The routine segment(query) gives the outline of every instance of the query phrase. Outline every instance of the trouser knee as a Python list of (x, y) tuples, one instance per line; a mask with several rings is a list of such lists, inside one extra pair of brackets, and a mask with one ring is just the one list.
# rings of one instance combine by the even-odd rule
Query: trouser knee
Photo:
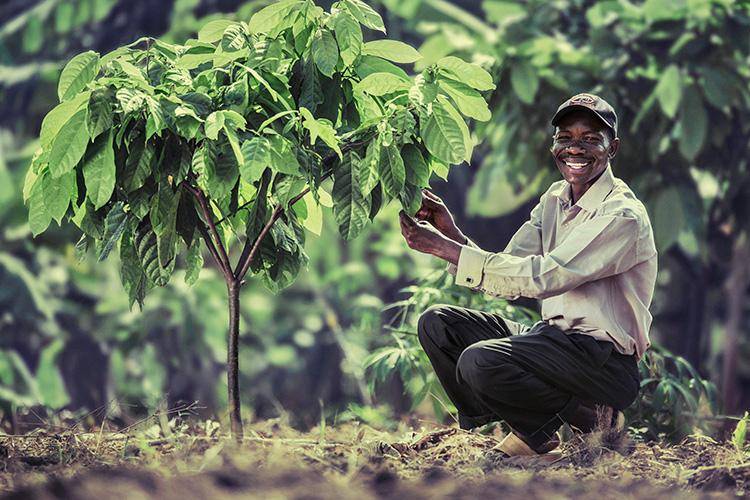
[(486, 349), (481, 341), (465, 349), (460, 356), (457, 363), (456, 373), (458, 381), (469, 385), (473, 391), (479, 394), (492, 393), (499, 397), (498, 391), (502, 392), (502, 387), (506, 381), (510, 384), (517, 373), (518, 368), (512, 364), (496, 351), (492, 353), (493, 359), (488, 362)]
[(420, 343), (426, 351), (434, 345), (442, 345), (445, 341), (444, 323), (443, 314), (445, 306), (441, 304), (429, 306), (419, 317), (417, 324), (417, 335)]

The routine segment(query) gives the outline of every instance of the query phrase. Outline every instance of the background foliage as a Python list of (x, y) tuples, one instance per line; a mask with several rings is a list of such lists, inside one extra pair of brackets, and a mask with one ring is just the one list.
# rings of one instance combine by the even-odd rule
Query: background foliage
[[(750, 121), (748, 4), (726, 0), (646, 1), (500, 1), (388, 0), (372, 4), (384, 17), (388, 35), (418, 46), (423, 57), (415, 70), (454, 53), (485, 67), (498, 86), (487, 94), (493, 119), (472, 124), (476, 147), (470, 164), (453, 170), (446, 184), (433, 174), (432, 185), (456, 214), (461, 229), (485, 249), (502, 249), (539, 194), (558, 175), (548, 157), (550, 113), (569, 95), (581, 91), (599, 92), (618, 109), (623, 145), (614, 165), (615, 174), (629, 182), (650, 211), (660, 254), (660, 275), (654, 303), (652, 339), (690, 362), (698, 372), (693, 374), (680, 359), (656, 348), (642, 366), (645, 382), (644, 407), (632, 408), (632, 419), (650, 434), (685, 432), (702, 421), (681, 416), (701, 413), (712, 392), (698, 379), (707, 378), (721, 387), (719, 402), (729, 414), (750, 406), (748, 351), (748, 190), (746, 154)], [(175, 280), (145, 300), (143, 314), (129, 312), (115, 262), (102, 266), (76, 260), (71, 229), (54, 227), (32, 241), (22, 202), (23, 175), (34, 151), (42, 118), (57, 102), (56, 84), (63, 62), (88, 49), (102, 53), (150, 34), (176, 42), (195, 35), (204, 24), (219, 17), (246, 20), (265, 2), (189, 1), (160, 2), (164, 15), (154, 15), (145, 1), (46, 1), (32, 4), (10, 1), (0, 7), (0, 306), (0, 399), (6, 421), (17, 407), (96, 409), (116, 400), (121, 405), (109, 413), (126, 417), (156, 405), (165, 394), (169, 404), (199, 399), (206, 415), (222, 411), (225, 312), (222, 281), (216, 269), (207, 269), (192, 289)], [(295, 284), (277, 297), (252, 284), (243, 308), (242, 352), (244, 402), (259, 416), (287, 414), (302, 425), (317, 422), (321, 410), (332, 416), (347, 408), (360, 415), (373, 398), (398, 414), (429, 392), (430, 376), (410, 335), (418, 310), (438, 299), (522, 315), (534, 302), (507, 303), (463, 295), (440, 276), (442, 265), (409, 252), (399, 235), (395, 206), (379, 215), (358, 241), (340, 242), (327, 232), (337, 224), (325, 208), (322, 235), (304, 242), (310, 262)], [(433, 413), (431, 395), (416, 410)], [(397, 366), (401, 377), (386, 377)], [(372, 395), (368, 381), (378, 381)]]

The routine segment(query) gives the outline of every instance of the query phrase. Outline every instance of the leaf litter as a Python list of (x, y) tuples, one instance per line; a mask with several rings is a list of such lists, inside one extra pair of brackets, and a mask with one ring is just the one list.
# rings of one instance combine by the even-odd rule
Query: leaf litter
[(18, 436), (0, 435), (0, 494), (12, 498), (157, 498), (161, 499), (270, 497), (275, 498), (416, 498), (497, 496), (526, 499), (558, 497), (597, 498), (624, 495), (631, 498), (727, 498), (746, 495), (750, 486), (750, 457), (729, 444), (704, 436), (692, 436), (678, 444), (635, 442), (625, 434), (614, 435), (599, 431), (584, 436), (569, 434), (562, 446), (560, 458), (550, 463), (513, 459), (498, 460), (491, 450), (504, 435), (498, 426), (472, 432), (427, 423), (410, 427), (403, 424), (398, 431), (381, 431), (355, 421), (303, 432), (292, 428), (281, 419), (261, 421), (248, 426), (241, 445), (222, 433), (218, 422), (171, 419), (166, 430), (163, 422), (117, 432), (103, 430), (51, 432), (43, 428)]

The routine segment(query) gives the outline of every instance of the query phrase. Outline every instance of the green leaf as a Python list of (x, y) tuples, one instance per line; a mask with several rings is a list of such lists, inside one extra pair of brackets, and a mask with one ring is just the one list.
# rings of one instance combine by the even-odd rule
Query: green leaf
[(371, 7), (362, 0), (344, 0), (343, 4), (359, 23), (371, 29), (377, 30), (385, 33), (385, 28), (381, 16)]
[(270, 148), (270, 142), (265, 137), (257, 136), (245, 141), (241, 146), (244, 159), (245, 159), (244, 165), (240, 166), (240, 175), (244, 181), (251, 183), (261, 178), (263, 172), (266, 167), (270, 166), (271, 161)]
[(414, 48), (406, 43), (394, 40), (377, 40), (365, 43), (362, 49), (362, 54), (380, 57), (398, 63), (405, 64), (412, 63), (422, 58), (421, 54)]
[(304, 66), (300, 90), (300, 95), (298, 101), (299, 107), (304, 107), (314, 112), (320, 104), (324, 102), (324, 95), (322, 89), (318, 71), (314, 63), (308, 61)]
[(226, 152), (221, 152), (210, 165), (207, 187), (209, 196), (215, 200), (222, 200), (229, 196), (239, 177), (239, 171), (236, 159), (233, 154), (226, 154)]
[(148, 141), (154, 134), (161, 136), (161, 132), (167, 127), (167, 124), (161, 104), (155, 99), (147, 95), (146, 100), (148, 111), (148, 116), (146, 126), (146, 132), (145, 139)]
[(361, 80), (374, 73), (390, 73), (395, 75), (410, 84), (411, 80), (404, 70), (390, 62), (378, 57), (365, 55), (363, 55), (358, 59), (355, 71)]
[(303, 224), (306, 229), (317, 235), (321, 234), (323, 218), (322, 207), (315, 202), (312, 192), (308, 192), (302, 199), (306, 208), (307, 216), (304, 220)]
[(694, 85), (686, 89), (681, 108), (680, 119), (680, 125), (679, 148), (682, 156), (691, 161), (694, 160), (703, 147), (706, 141), (708, 129), (708, 116), (702, 99), (699, 92)]
[[(466, 126), (462, 119), (457, 120), (451, 110), (452, 106), (446, 101), (438, 99), (432, 105), (432, 112), (420, 119), (420, 135), (429, 152), (440, 160), (450, 164), (458, 164), (467, 157), (467, 149), (464, 140), (463, 130)], [(459, 114), (453, 109), (456, 115)]]
[(248, 46), (248, 33), (242, 24), (235, 23), (226, 28), (221, 40), (221, 46), (224, 51), (229, 52), (238, 51)]
[(495, 88), (491, 75), (481, 67), (475, 64), (468, 63), (457, 57), (453, 56), (446, 56), (437, 61), (437, 66), (446, 73), (449, 77), (459, 81), (477, 90), (484, 91), (491, 90)]
[(29, 196), (29, 225), (33, 236), (37, 236), (46, 230), (52, 219), (46, 208), (44, 194), (42, 188), (42, 183), (38, 180), (31, 188)]
[(157, 235), (174, 229), (176, 212), (179, 202), (179, 192), (175, 192), (166, 182), (162, 182), (159, 186), (156, 194), (151, 200), (150, 219), (152, 227)]
[(110, 130), (110, 132), (97, 138), (89, 147), (84, 158), (83, 167), (83, 174), (88, 198), (97, 210), (108, 202), (112, 195), (114, 189), (116, 172), (115, 159), (113, 145), (113, 136)]
[(670, 65), (662, 74), (655, 88), (655, 92), (662, 110), (667, 117), (674, 118), (679, 107), (682, 96), (682, 78), (678, 67), (674, 65)]
[(204, 261), (201, 250), (201, 239), (195, 241), (193, 245), (189, 247), (186, 257), (186, 271), (184, 280), (186, 284), (191, 285), (195, 284), (199, 278), (200, 272), (204, 264)]
[(174, 263), (173, 259), (171, 266), (166, 268), (160, 265), (158, 254), (157, 236), (149, 224), (141, 224), (136, 231), (134, 245), (144, 273), (150, 282), (158, 286), (163, 286), (167, 284), (171, 275), (172, 270)]
[(335, 35), (343, 62), (347, 66), (351, 66), (354, 61), (360, 54), (362, 50), (363, 38), (361, 29), (356, 19), (348, 12), (341, 10), (335, 17), (333, 26)]
[(386, 193), (393, 197), (397, 197), (404, 188), (405, 176), (405, 169), (404, 164), (398, 149), (394, 144), (382, 148), (380, 153), (379, 172), (380, 178)]
[(338, 47), (335, 39), (331, 32), (325, 29), (321, 29), (315, 35), (312, 42), (312, 56), (315, 63), (320, 72), (328, 77), (332, 77), (339, 57)]
[(418, 147), (411, 144), (405, 144), (401, 150), (401, 156), (403, 160), (406, 172), (406, 181), (411, 184), (421, 187), (429, 186), (430, 169)]
[(102, 133), (112, 127), (113, 123), (113, 111), (111, 101), (113, 94), (110, 89), (99, 88), (91, 92), (88, 103), (88, 107), (87, 126), (90, 138), (95, 139)]
[(350, 240), (359, 235), (367, 223), (369, 211), (369, 204), (357, 184), (351, 162), (351, 155), (347, 154), (336, 168), (332, 194), (334, 201), (334, 216), (338, 224), (339, 231), (344, 239)]
[(648, 21), (655, 22), (673, 20), (679, 20), (683, 19), (685, 15), (686, 5), (684, 1), (666, 0), (647, 0), (642, 4), (643, 13)]
[(27, 54), (35, 54), (42, 48), (45, 39), (44, 34), (44, 28), (42, 22), (37, 15), (33, 15), (28, 18), (22, 37), (22, 49)]
[(75, 96), (72, 100), (61, 103), (51, 110), (44, 118), (41, 126), (40, 137), (40, 145), (46, 149), (54, 140), (57, 135), (75, 113), (81, 109), (87, 103), (90, 96), (90, 92), (84, 92)]
[(140, 110), (145, 101), (145, 97), (143, 93), (134, 89), (124, 87), (117, 90), (116, 95), (117, 100), (121, 106), (122, 112), (126, 114), (135, 113)]
[(465, 115), (480, 121), (488, 121), (491, 117), (490, 111), (484, 98), (475, 90), (467, 85), (455, 80), (441, 78), (438, 82), (439, 87), (451, 98), (461, 112)]
[(241, 169), (244, 165), (245, 161), (244, 157), (236, 130), (236, 129), (229, 127), (226, 123), (223, 129), (225, 134), (227, 138), (235, 158), (237, 166)]
[(398, 197), (404, 211), (408, 214), (413, 216), (420, 209), (422, 202), (422, 193), (420, 187), (409, 183), (406, 183), (403, 190), (399, 193)]
[(301, 107), (300, 112), (303, 119), (301, 124), (310, 132), (310, 143), (314, 146), (317, 141), (317, 138), (321, 138), (326, 145), (336, 152), (340, 159), (342, 156), (342, 152), (339, 146), (339, 140), (336, 134), (336, 131), (331, 123), (325, 119), (315, 119), (308, 109)]
[(350, 160), (356, 181), (363, 195), (368, 196), (380, 180), (379, 175), (379, 171), (380, 157), (382, 149), (379, 141), (375, 140), (368, 145), (365, 156), (362, 160), (357, 153), (353, 151), (349, 153), (351, 157)]
[(511, 85), (514, 91), (521, 101), (527, 104), (533, 104), (539, 85), (539, 79), (535, 68), (531, 64), (524, 62), (513, 65), (511, 72)]
[(206, 119), (204, 125), (204, 130), (206, 137), (212, 140), (217, 140), (219, 133), (224, 126), (224, 115), (222, 111), (217, 111), (210, 114)]
[(76, 56), (69, 61), (62, 71), (58, 84), (58, 97), (61, 102), (67, 101), (71, 99), (85, 88), (87, 84), (93, 80), (99, 69), (99, 54), (92, 51), (87, 51)]
[(36, 371), (36, 381), (38, 385), (42, 403), (48, 407), (54, 409), (59, 409), (68, 404), (70, 400), (63, 381), (57, 364), (57, 360), (60, 352), (65, 346), (63, 339), (57, 338), (45, 347), (41, 352)]
[(76, 172), (69, 172), (55, 179), (51, 178), (47, 173), (43, 174), (38, 181), (41, 183), (47, 214), (60, 223), (68, 208), (71, 199), (75, 199), (77, 194)]
[(137, 143), (129, 143), (130, 149), (126, 162), (125, 173), (122, 180), (128, 192), (132, 192), (141, 187), (152, 173), (155, 151), (151, 141), (144, 143), (140, 142), (143, 136), (138, 136)]
[(203, 42), (212, 43), (221, 40), (225, 30), (230, 26), (239, 25), (235, 22), (227, 19), (219, 19), (207, 23), (198, 31), (198, 40)]
[(275, 32), (286, 18), (291, 13), (305, 2), (304, 0), (281, 0), (262, 9), (254, 14), (251, 18), (248, 24), (249, 31), (252, 33), (270, 33)]
[(424, 75), (417, 75), (414, 80), (414, 85), (409, 90), (409, 97), (411, 101), (420, 106), (425, 106), (433, 102), (437, 97), (439, 88), (437, 84), (433, 82), (428, 82), (424, 77)]
[(133, 241), (133, 237), (129, 234), (125, 234), (122, 239), (120, 250), (120, 258), (121, 262), (120, 271), (120, 278), (129, 298), (129, 305), (132, 309), (133, 304), (138, 302), (141, 308), (148, 288), (148, 281), (143, 269)]
[(125, 211), (123, 202), (119, 200), (112, 208), (107, 215), (104, 222), (105, 226), (105, 230), (98, 258), (100, 262), (106, 259), (111, 251), (119, 240), (123, 233), (128, 222), (129, 216)]
[(371, 95), (378, 96), (400, 91), (407, 91), (411, 85), (392, 73), (374, 73), (369, 75), (356, 84), (356, 88)]
[(747, 435), (747, 425), (750, 417), (747, 411), (746, 411), (741, 419), (737, 423), (732, 435), (732, 443), (737, 450), (741, 452), (745, 450), (746, 446), (745, 444)]
[(57, 5), (55, 12), (55, 31), (59, 34), (67, 34), (73, 28), (74, 8), (73, 4), (66, 2)]
[(716, 67), (706, 66), (700, 69), (702, 88), (707, 100), (714, 106), (719, 109), (723, 110), (732, 105), (737, 93), (737, 89), (734, 83), (734, 75), (725, 69)]
[(660, 251), (664, 251), (670, 248), (673, 244), (677, 242), (679, 235), (685, 224), (685, 213), (679, 189), (675, 187), (667, 187), (659, 192), (653, 204), (653, 228), (656, 246)]
[(450, 169), (449, 165), (436, 157), (430, 154), (429, 161), (429, 165), (430, 171), (436, 174), (440, 178), (447, 181)]
[(512, 1), (488, 0), (483, 0), (482, 5), (488, 20), (495, 23), (504, 25), (519, 21), (527, 16), (527, 11), (524, 6)]
[(55, 138), (52, 144), (49, 157), (49, 171), (53, 178), (57, 178), (74, 169), (85, 153), (87, 145), (89, 141), (89, 135), (87, 127), (87, 116), (86, 109), (81, 109), (71, 116), (69, 120), (64, 124)]
[(129, 78), (129, 83), (145, 90), (151, 89), (151, 87), (146, 79), (142, 70), (137, 66), (129, 62), (122, 59), (118, 59), (112, 62)]
[(209, 171), (213, 169), (213, 165), (214, 160), (213, 156), (208, 148), (206, 143), (205, 143), (195, 149), (191, 163), (191, 170), (195, 173), (197, 177), (196, 181), (199, 188), (204, 192), (208, 192), (208, 180), (210, 175)]
[(300, 165), (294, 152), (292, 143), (287, 139), (278, 135), (271, 135), (266, 139), (269, 141), (270, 165), (274, 171), (291, 175), (301, 175)]

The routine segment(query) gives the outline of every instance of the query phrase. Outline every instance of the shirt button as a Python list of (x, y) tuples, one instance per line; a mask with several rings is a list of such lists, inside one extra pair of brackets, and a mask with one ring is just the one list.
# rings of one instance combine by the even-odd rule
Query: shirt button
[(469, 283), (473, 282), (473, 279), (471, 277), (467, 277), (466, 280)]

